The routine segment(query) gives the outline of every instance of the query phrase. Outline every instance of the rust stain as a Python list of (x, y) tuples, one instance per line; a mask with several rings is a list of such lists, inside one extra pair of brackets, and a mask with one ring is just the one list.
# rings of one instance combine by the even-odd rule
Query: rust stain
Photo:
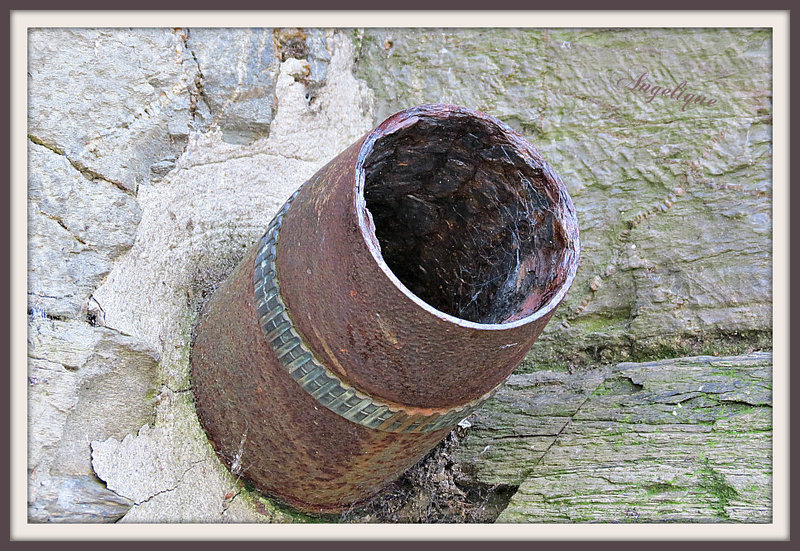
[(259, 244), (255, 245), (203, 308), (196, 329), (190, 358), (198, 417), (220, 458), (261, 490), (294, 507), (311, 512), (338, 512), (370, 497), (423, 457), (453, 426), (425, 428), (430, 417), (457, 411), (484, 398), (516, 368), (546, 325), (574, 278), (580, 250), (577, 219), (565, 185), (536, 150), (505, 124), (481, 113), (456, 106), (428, 105), (396, 113), (335, 158), (304, 184), (285, 213), (274, 253), (274, 269), (280, 282), (280, 295), (302, 344), (365, 399), (346, 393), (339, 398), (355, 412), (372, 400), (403, 412), (375, 428), (345, 418), (330, 404), (325, 407), (290, 375), (261, 323), (257, 309), (265, 308), (263, 290), (257, 291)]

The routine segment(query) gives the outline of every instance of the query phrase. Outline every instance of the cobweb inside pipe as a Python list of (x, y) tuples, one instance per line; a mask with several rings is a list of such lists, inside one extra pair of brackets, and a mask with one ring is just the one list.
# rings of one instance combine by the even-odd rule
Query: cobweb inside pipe
[(462, 319), (485, 324), (503, 323), (529, 315), (550, 299), (567, 276), (559, 269), (565, 254), (565, 235), (541, 168), (518, 152), (500, 129), (482, 120), (454, 117), (446, 119), (422, 118), (414, 124), (379, 139), (365, 162), (365, 201), (374, 221), (376, 234), (384, 260), (401, 282), (420, 298), (437, 309)]

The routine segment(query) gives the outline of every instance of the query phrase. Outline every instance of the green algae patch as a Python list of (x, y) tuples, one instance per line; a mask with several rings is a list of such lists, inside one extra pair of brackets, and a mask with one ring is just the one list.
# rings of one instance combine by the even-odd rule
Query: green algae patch
[(706, 457), (698, 474), (700, 480), (697, 486), (712, 498), (711, 503), (714, 510), (718, 516), (725, 519), (729, 519), (730, 517), (726, 509), (731, 501), (739, 497), (739, 494), (734, 487), (727, 483), (723, 475), (711, 467)]

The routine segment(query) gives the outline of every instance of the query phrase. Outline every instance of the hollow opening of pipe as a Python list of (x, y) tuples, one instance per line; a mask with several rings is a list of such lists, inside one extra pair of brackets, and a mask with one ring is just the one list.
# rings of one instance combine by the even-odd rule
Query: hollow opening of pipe
[(420, 116), (416, 122), (379, 137), (364, 159), (364, 200), (373, 220), (381, 255), (389, 268), (409, 290), (429, 305), (456, 318), (484, 324), (504, 324), (529, 316), (550, 301), (567, 280), (573, 259), (569, 249), (574, 245), (564, 223), (565, 212), (558, 185), (546, 176), (537, 162), (520, 150), (519, 138), (512, 138), (507, 130), (487, 119), (466, 116), (432, 117)]

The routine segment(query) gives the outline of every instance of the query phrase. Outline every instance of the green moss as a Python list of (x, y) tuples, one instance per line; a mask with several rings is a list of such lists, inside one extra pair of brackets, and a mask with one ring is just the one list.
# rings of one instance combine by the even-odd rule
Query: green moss
[(694, 355), (716, 355), (721, 356), (746, 354), (754, 350), (772, 350), (772, 331), (744, 331), (730, 333), (720, 332), (692, 336), (676, 335), (644, 339), (639, 339), (634, 347), (631, 354), (634, 361), (648, 361)]
[(272, 521), (288, 523), (314, 523), (331, 522), (331, 519), (319, 517), (319, 518), (308, 515), (270, 498), (262, 494), (248, 481), (240, 481), (240, 496), (251, 504), (251, 506), (261, 514), (267, 517)]
[(724, 475), (723, 475), (711, 467), (707, 458), (704, 459), (702, 468), (698, 472), (699, 479), (698, 488), (704, 492), (712, 498), (711, 505), (717, 517), (726, 519), (730, 518), (726, 510), (730, 501), (738, 497), (738, 491), (726, 482)]
[[(689, 356), (732, 356), (746, 354), (756, 350), (772, 350), (772, 331), (711, 332), (698, 335), (683, 334), (641, 338), (633, 338), (624, 331), (611, 330), (612, 325), (604, 326), (602, 319), (614, 324), (620, 320), (616, 317), (593, 316), (588, 322), (574, 321), (568, 330), (557, 337), (555, 333), (544, 334), (535, 344), (519, 368), (519, 373), (527, 373), (548, 369), (563, 371), (570, 367), (579, 370), (598, 365), (614, 365), (621, 362), (644, 362)], [(549, 324), (554, 326), (561, 322), (554, 318)]]
[(361, 50), (363, 46), (364, 38), (364, 29), (354, 28), (350, 32), (350, 37), (353, 43), (355, 54), (356, 55), (355, 62), (357, 63), (360, 56)]
[(612, 394), (612, 391), (604, 382), (596, 388), (593, 394), (595, 396), (604, 396)]
[(730, 441), (731, 438), (736, 438), (745, 435), (772, 434), (772, 427), (771, 427), (754, 429), (755, 428), (746, 428), (726, 430), (714, 429), (713, 435), (719, 436), (720, 439), (719, 444), (721, 445)]
[(762, 493), (761, 491), (761, 487), (757, 484), (752, 484), (743, 489), (743, 492), (747, 494), (758, 494)]
[(516, 374), (531, 373), (544, 371), (563, 372), (568, 372), (570, 369), (570, 364), (565, 361), (542, 361), (538, 359), (535, 359), (529, 354), (520, 365), (515, 372)]
[(741, 379), (743, 374), (739, 371), (734, 369), (716, 369), (711, 373), (714, 375), (718, 375), (727, 377)]
[(648, 496), (651, 496), (668, 492), (673, 491), (682, 490), (683, 488), (674, 485), (670, 483), (655, 483), (644, 486), (646, 492)]
[(588, 333), (606, 333), (610, 331), (621, 331), (630, 320), (630, 315), (625, 316), (617, 312), (611, 312), (605, 315), (595, 315), (577, 318), (572, 326)]
[(286, 517), (288, 521), (296, 523), (322, 523), (331, 522), (331, 517), (317, 517), (309, 515), (291, 508), (291, 507), (279, 503), (263, 496), (259, 496), (259, 501), (270, 509)]

